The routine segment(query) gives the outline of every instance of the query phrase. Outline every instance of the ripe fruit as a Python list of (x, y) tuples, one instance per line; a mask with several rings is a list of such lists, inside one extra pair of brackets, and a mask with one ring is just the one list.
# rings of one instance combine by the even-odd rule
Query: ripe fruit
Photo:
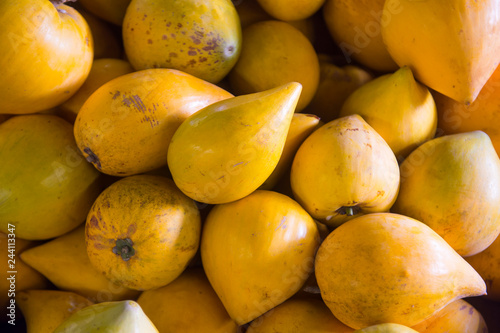
[(196, 253), (199, 245), (201, 228), (200, 216), (196, 204), (178, 190), (170, 179), (161, 176), (145, 175), (138, 175), (120, 179), (104, 190), (96, 200), (88, 215), (85, 228), (87, 251), (91, 264), (111, 281), (128, 288), (138, 290), (147, 290), (167, 285), (182, 273)]
[(4, 27), (0, 31), (0, 48), (2, 52), (0, 58), (0, 66), (2, 70), (2, 77), (0, 81), (0, 113), (15, 114), (27, 114), (49, 109), (62, 103), (74, 94), (83, 83), (89, 73), (93, 58), (93, 44), (91, 32), (83, 17), (74, 9), (63, 4), (58, 4), (45, 0), (34, 1), (30, 0), (2, 0), (0, 4), (0, 20), (4, 23)]
[(320, 9), (325, 1), (326, 0), (294, 0), (290, 1), (282, 0), (257, 0), (257, 1), (263, 9), (273, 17), (279, 20), (284, 21), (293, 21), (302, 20), (310, 17)]
[(162, 67), (176, 69), (212, 83), (216, 83), (222, 80), (236, 63), (241, 51), (241, 28), (237, 12), (230, 0), (163, 0), (159, 1), (137, 0), (132, 0), (129, 5), (123, 22), (123, 39), (126, 55), (133, 67), (137, 70)]
[(234, 97), (208, 106), (186, 119), (175, 132), (168, 150), (168, 165), (174, 181), (180, 190), (193, 199), (204, 203), (213, 204), (226, 203), (240, 199), (256, 190), (270, 175), (280, 159), (294, 111), (301, 92), (301, 84), (293, 82), (262, 92)]
[(319, 243), (319, 234), (315, 222), (298, 203), (286, 196), (272, 191), (258, 190), (242, 199), (234, 202), (213, 206), (204, 224), (200, 249), (203, 266), (209, 281), (232, 319), (239, 325), (247, 323), (273, 308), (292, 296), (300, 289), (311, 273), (315, 253)]
[(394, 323), (410, 326), (418, 324), (453, 301), (464, 297), (485, 295), (486, 291), (485, 283), (476, 271), (435, 232), (423, 223), (405, 216), (391, 213), (374, 213), (358, 217), (343, 224), (331, 232), (318, 249), (315, 261), (315, 273), (322, 297), (334, 316), (347, 325), (357, 329), (381, 323)]
[(334, 228), (359, 214), (388, 211), (396, 199), (399, 186), (399, 169), (396, 157), (388, 145), (379, 134), (358, 115), (351, 115), (334, 120), (324, 125), (311, 134), (302, 144), (296, 154), (292, 166), (290, 179), (294, 197), (313, 217)]

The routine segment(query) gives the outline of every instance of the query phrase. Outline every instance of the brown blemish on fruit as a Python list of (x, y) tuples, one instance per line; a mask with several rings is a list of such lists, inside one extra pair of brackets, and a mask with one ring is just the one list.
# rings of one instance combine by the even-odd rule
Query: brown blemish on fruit
[(127, 234), (129, 237), (133, 235), (133, 233), (134, 235), (137, 229), (137, 227), (136, 223), (131, 223), (133, 224), (130, 224), (127, 230)]
[(88, 147), (87, 147), (83, 149), (83, 152), (88, 155), (86, 158), (87, 161), (97, 167), (97, 169), (101, 170), (101, 164), (99, 159), (95, 153)]
[(147, 42), (149, 43), (147, 44), (151, 44), (154, 42), (150, 39), (149, 38)]
[(116, 91), (112, 97), (113, 101), (114, 100), (120, 96), (120, 91)]
[(199, 62), (204, 62), (208, 60), (206, 57), (199, 57)]
[(169, 55), (171, 58), (177, 58), (178, 57), (177, 53), (173, 52), (170, 52)]
[(101, 230), (100, 225), (99, 227), (99, 222), (96, 216), (94, 215), (93, 215), (90, 220), (89, 222), (91, 227), (95, 228), (99, 230)]
[(163, 34), (165, 35), (162, 35), (162, 40), (167, 40), (168, 36), (167, 38), (167, 35)]
[(194, 50), (189, 50), (188, 53), (188, 55), (193, 56), (197, 55), (197, 52)]

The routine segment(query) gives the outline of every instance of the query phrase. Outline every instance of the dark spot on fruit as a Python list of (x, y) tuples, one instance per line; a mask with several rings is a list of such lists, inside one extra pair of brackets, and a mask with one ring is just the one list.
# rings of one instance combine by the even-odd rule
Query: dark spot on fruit
[(162, 35), (162, 40), (167, 40), (168, 36), (167, 38), (167, 35)]
[(171, 26), (171, 22), (169, 22), (165, 24), (167, 25), (165, 26), (170, 27)]
[(99, 227), (99, 222), (96, 216), (93, 215), (90, 220), (89, 222), (91, 227), (101, 230), (100, 225)]
[(129, 29), (132, 31), (134, 31), (134, 28)]
[(120, 91), (116, 91), (113, 96), (112, 99), (114, 100), (120, 96)]
[(196, 60), (193, 59), (191, 60), (187, 63), (187, 65), (194, 66), (196, 64)]
[(89, 38), (87, 35), (85, 38), (86, 45), (89, 46)]
[(150, 39), (149, 38), (147, 42), (149, 43), (147, 44), (151, 44), (154, 42)]
[(233, 53), (234, 49), (234, 45), (233, 47), (232, 45), (228, 47), (227, 50), (229, 53)]
[(148, 29), (146, 32), (147, 35), (150, 35), (150, 31)]
[(178, 23), (177, 26), (179, 28), (181, 28), (183, 25), (180, 23)]
[(174, 38), (177, 36), (173, 33), (171, 33), (171, 37)]
[(469, 309), (469, 315), (473, 315), (474, 313), (474, 309), (475, 308), (471, 307)]
[(188, 55), (193, 56), (197, 55), (197, 52), (193, 50), (189, 50), (188, 53)]
[(177, 58), (178, 57), (177, 53), (173, 52), (170, 52), (169, 55), (171, 58)]
[(207, 61), (207, 58), (205, 57), (199, 57), (199, 62), (203, 62)]
[(87, 147), (83, 149), (83, 152), (88, 155), (86, 158), (86, 160), (94, 165), (100, 170), (101, 170), (101, 164), (99, 158), (93, 152), (89, 147)]

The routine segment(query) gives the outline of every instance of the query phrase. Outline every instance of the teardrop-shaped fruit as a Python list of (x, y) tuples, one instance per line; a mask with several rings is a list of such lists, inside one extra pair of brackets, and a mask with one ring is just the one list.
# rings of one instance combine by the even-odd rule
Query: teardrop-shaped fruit
[(351, 333), (355, 330), (345, 325), (333, 316), (331, 312), (321, 299), (306, 297), (299, 298), (294, 296), (251, 322), (246, 332), (253, 333), (297, 332), (326, 333)]
[(322, 297), (334, 316), (348, 326), (358, 329), (381, 323), (394, 323), (410, 326), (418, 324), (453, 301), (464, 297), (484, 295), (486, 291), (485, 283), (476, 271), (433, 230), (421, 222), (402, 215), (390, 213), (374, 213), (361, 216), (345, 223), (331, 232), (318, 249), (315, 264), (315, 273)]
[(109, 81), (117, 77), (130, 73), (134, 71), (129, 62), (121, 59), (106, 58), (102, 59), (97, 59), (93, 61), (91, 69), (87, 78), (84, 83), (76, 93), (68, 100), (58, 107), (60, 115), (72, 123), (74, 122), (78, 113), (85, 102), (92, 94), (94, 92), (104, 84)]
[(301, 85), (294, 81), (275, 88), (257, 93), (234, 97), (208, 106), (186, 119), (175, 132), (168, 150), (168, 163), (173, 179), (180, 190), (193, 199), (204, 203), (213, 204), (226, 203), (240, 199), (256, 190), (270, 175), (280, 159), (297, 102), (301, 92)]
[(146, 172), (166, 165), (167, 161), (166, 153), (174, 132), (186, 118), (207, 105), (234, 96), (228, 92), (212, 84), (180, 71), (169, 69), (149, 69), (120, 76), (104, 84), (89, 97), (80, 109), (74, 125), (74, 135), (79, 148), (87, 159), (101, 172), (115, 176), (126, 176)]
[(243, 29), (242, 51), (238, 61), (228, 76), (232, 89), (238, 95), (255, 93), (270, 89), (291, 82), (299, 82), (302, 86), (302, 92), (295, 111), (300, 112), (309, 104), (317, 89), (319, 82), (319, 61), (314, 47), (304, 34), (288, 22), (273, 20), (257, 22)]
[(161, 176), (147, 175), (138, 175), (123, 178), (112, 184), (101, 193), (90, 210), (86, 221), (86, 239), (87, 251), (91, 264), (110, 280), (128, 288), (138, 290), (147, 290), (167, 285), (182, 273), (198, 250), (200, 238), (201, 224), (199, 211), (195, 203), (181, 192), (170, 179)]
[(498, 236), (493, 243), (484, 250), (474, 255), (465, 258), (469, 263), (481, 276), (486, 282), (488, 294), (484, 297), (496, 301), (500, 301), (500, 236)]
[(483, 131), (489, 136), (498, 155), (500, 156), (500, 120), (500, 64), (486, 83), (474, 102), (469, 105), (465, 105), (434, 91), (434, 97), (438, 113), (438, 128), (445, 134), (454, 134), (477, 130)]
[(383, 324), (378, 324), (367, 327), (354, 331), (354, 333), (419, 333), (419, 331), (416, 331), (410, 327), (399, 324), (393, 323), (381, 323)]
[(500, 3), (495, 0), (473, 1), (465, 0), (435, 1), (389, 0), (384, 3), (383, 14), (387, 19), (381, 30), (382, 37), (389, 53), (399, 66), (409, 66), (419, 82), (461, 103), (469, 104), (473, 102), (486, 82), (498, 65), (500, 60)]
[(128, 59), (136, 70), (161, 67), (177, 69), (209, 82), (216, 83), (223, 79), (233, 67), (238, 59), (242, 46), (241, 28), (238, 15), (233, 3), (229, 0), (162, 0), (158, 1), (140, 0), (132, 0), (129, 5), (124, 19), (122, 32), (125, 50)]
[(296, 154), (292, 166), (290, 179), (294, 197), (313, 217), (332, 227), (337, 226), (359, 214), (388, 211), (396, 199), (399, 186), (399, 167), (395, 155), (381, 136), (359, 115), (351, 115), (334, 120), (324, 125), (311, 134), (302, 144)]
[(93, 304), (94, 303), (82, 296), (71, 292), (56, 290), (27, 290), (19, 292), (16, 296), (16, 301), (26, 321), (27, 333), (53, 333), (56, 328), (66, 319), (72, 314), (77, 311)]
[(398, 66), (394, 61), (384, 45), (381, 34), (381, 29), (391, 19), (390, 15), (400, 11), (394, 6), (388, 7), (388, 15), (383, 13), (384, 0), (327, 0), (323, 7), (323, 16), (329, 32), (332, 37), (337, 44), (349, 64), (354, 60), (374, 70), (385, 72), (396, 70)]
[(315, 222), (299, 204), (287, 196), (271, 191), (258, 190), (242, 199), (234, 202), (214, 206), (208, 215), (203, 228), (201, 246), (201, 256), (204, 269), (209, 281), (231, 317), (239, 325), (247, 323), (288, 299), (298, 291), (312, 272), (312, 265), (319, 242), (319, 234)]
[(0, 277), (0, 303), (1, 309), (0, 314), (5, 321), (16, 320), (16, 306), (14, 297), (16, 292), (32, 289), (42, 289), (50, 287), (50, 283), (44, 276), (24, 262), (19, 255), (26, 250), (38, 244), (38, 242), (30, 241), (15, 237), (15, 231), (13, 228), (13, 233), (5, 234), (0, 231), (0, 257), (5, 258), (6, 268), (14, 269), (15, 273), (9, 273), (6, 269)]
[(320, 68), (320, 78), (317, 90), (312, 100), (303, 112), (315, 114), (319, 117), (326, 123), (338, 118), (342, 106), (345, 101), (353, 92), (364, 84), (373, 79), (373, 75), (361, 67), (353, 65), (349, 65), (340, 67), (336, 65), (334, 59), (330, 56), (323, 53), (318, 55)]
[(0, 125), (0, 205), (0, 231), (7, 233), (10, 224), (14, 226), (16, 237), (31, 240), (42, 240), (59, 236), (73, 229), (83, 222), (90, 207), (101, 190), (101, 180), (99, 172), (81, 156), (75, 142), (72, 125), (63, 119), (53, 115), (21, 115), (10, 118)]
[(445, 307), (444, 308), (422, 322), (412, 327), (415, 331), (422, 333), (441, 333), (445, 332), (450, 333), (488, 333), (488, 329), (485, 321), (481, 313), (470, 304), (463, 299), (459, 299), (452, 302)]
[(125, 301), (107, 302), (92, 305), (78, 311), (65, 320), (53, 333), (84, 333), (95, 332), (118, 333), (157, 333), (159, 332), (151, 321), (144, 313), (138, 303), (130, 300)]
[(415, 81), (411, 69), (407, 67), (402, 67), (394, 73), (383, 75), (362, 86), (352, 93), (344, 103), (340, 112), (340, 117), (354, 114), (358, 114), (384, 138), (395, 154), (401, 160), (422, 143), (434, 138), (437, 125), (437, 112), (434, 100), (429, 90), (423, 85)]
[(263, 190), (270, 190), (277, 184), (281, 177), (282, 177), (288, 173), (291, 167), (292, 162), (296, 152), (304, 140), (316, 129), (320, 126), (320, 118), (313, 114), (295, 113), (292, 118), (289, 129), (280, 159), (276, 167), (271, 174), (259, 188)]
[(222, 333), (236, 333), (238, 330), (238, 326), (229, 316), (227, 312), (205, 275), (203, 269), (199, 268), (190, 268), (185, 271), (174, 281), (163, 287), (151, 290), (145, 291), (141, 294), (137, 301), (145, 313), (152, 321), (160, 332), (172, 332), (195, 333), (201, 332)]
[(462, 256), (469, 256), (480, 252), (487, 248), (500, 233), (500, 164), (500, 160), (488, 136), (482, 131), (469, 132), (439, 137), (426, 142), (411, 153), (401, 164), (401, 185), (399, 195), (391, 211), (412, 217), (428, 225), (440, 235)]
[(93, 42), (91, 32), (84, 18), (72, 7), (64, 5), (63, 1), (33, 0), (1, 0), (0, 5), (0, 20), (4, 25), (0, 32), (0, 67), (2, 71), (0, 82), (0, 113), (13, 114), (27, 114), (50, 109), (62, 103), (74, 94), (83, 83), (89, 73), (93, 58)]
[(302, 20), (310, 17), (320, 9), (325, 1), (325, 0), (256, 0), (262, 7), (265, 11), (275, 18), (282, 21), (293, 21)]
[(120, 300), (133, 299), (139, 295), (138, 291), (128, 289), (120, 285), (110, 281), (101, 273), (94, 268), (91, 264), (86, 251), (85, 236), (85, 226), (84, 224), (70, 232), (47, 242), (23, 251), (20, 256), (21, 260), (25, 261), (27, 265), (35, 269), (42, 274), (60, 290), (70, 291), (83, 296), (95, 302), (116, 301)]

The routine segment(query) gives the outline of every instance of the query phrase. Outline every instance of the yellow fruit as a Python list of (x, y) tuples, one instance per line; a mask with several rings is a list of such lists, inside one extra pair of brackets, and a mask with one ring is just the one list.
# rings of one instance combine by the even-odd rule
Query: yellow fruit
[(144, 313), (140, 306), (135, 301), (126, 301), (106, 302), (92, 305), (80, 310), (73, 314), (57, 327), (54, 333), (84, 333), (95, 332), (118, 333), (134, 333), (138, 332), (145, 333), (158, 333), (158, 331), (152, 322)]
[(241, 55), (228, 77), (232, 88), (237, 95), (254, 93), (266, 90), (291, 82), (299, 82), (303, 88), (297, 107), (297, 111), (302, 111), (312, 99), (317, 89), (319, 81), (319, 64), (316, 52), (308, 39), (297, 29), (289, 23), (275, 20), (269, 20), (252, 24), (243, 30), (243, 41)]
[(104, 84), (109, 81), (117, 77), (130, 73), (134, 71), (129, 62), (121, 59), (105, 58), (93, 60), (92, 67), (88, 76), (84, 83), (76, 93), (68, 100), (59, 106), (61, 116), (72, 123), (74, 122), (78, 113), (85, 102), (92, 94), (94, 92)]
[(0, 255), (5, 261), (4, 267), (6, 268), (0, 276), (0, 305), (2, 309), (0, 312), (4, 321), (16, 320), (16, 309), (15, 298), (16, 293), (24, 290), (49, 288), (50, 282), (41, 274), (32, 268), (23, 261), (20, 256), (22, 252), (38, 244), (38, 242), (30, 241), (15, 237), (15, 229), (13, 233), (5, 234), (0, 231)]
[(358, 329), (381, 323), (395, 323), (408, 326), (416, 325), (455, 300), (466, 297), (484, 295), (486, 291), (485, 283), (476, 271), (435, 232), (423, 223), (405, 216), (391, 213), (372, 213), (350, 220), (332, 231), (320, 246), (315, 259), (315, 273), (322, 297), (334, 316), (348, 326)]
[(333, 59), (325, 54), (319, 54), (320, 74), (320, 79), (317, 91), (310, 103), (303, 112), (315, 114), (322, 119), (325, 123), (338, 118), (342, 105), (349, 96), (353, 92), (364, 84), (373, 79), (373, 75), (360, 67), (352, 65), (343, 66), (343, 67), (336, 66)]
[(420, 333), (418, 332), (413, 329), (403, 325), (392, 323), (382, 323), (384, 324), (379, 324), (370, 326), (365, 328), (354, 331), (354, 333)]
[(496, 301), (500, 301), (500, 236), (497, 236), (494, 242), (484, 250), (472, 256), (465, 258), (468, 263), (478, 272), (485, 281), (488, 294), (484, 297)]
[(247, 333), (264, 333), (287, 332), (333, 333), (353, 333), (353, 329), (345, 325), (335, 318), (321, 299), (292, 297), (260, 317), (252, 321), (247, 330)]
[(354, 60), (376, 71), (387, 72), (396, 70), (398, 67), (387, 50), (382, 40), (381, 29), (391, 20), (391, 16), (399, 12), (399, 7), (388, 5), (385, 14), (383, 12), (384, 0), (327, 0), (323, 7), (323, 17), (329, 32), (332, 37), (337, 44), (349, 64)]
[(9, 225), (14, 225), (16, 237), (32, 240), (42, 240), (59, 236), (75, 228), (84, 221), (89, 208), (101, 189), (100, 174), (80, 155), (73, 136), (73, 129), (70, 123), (56, 116), (36, 114), (37, 115), (20, 115), (11, 118), (0, 125), (0, 159), (3, 161), (0, 166), (0, 220), (3, 222), (0, 227), (0, 231), (6, 233)]
[(300, 290), (312, 271), (315, 252), (319, 244), (319, 234), (315, 222), (298, 203), (286, 196), (272, 191), (258, 190), (242, 199), (234, 202), (213, 206), (204, 224), (200, 249), (203, 266), (209, 281), (224, 305), (231, 318), (239, 325), (247, 323), (280, 304)]
[(128, 288), (136, 290), (147, 290), (167, 285), (182, 273), (196, 253), (199, 246), (201, 227), (200, 215), (196, 204), (175, 187), (173, 181), (165, 177), (149, 175), (138, 175), (120, 179), (104, 190), (95, 201), (87, 217), (86, 226), (86, 239), (87, 251), (91, 264), (111, 281)]
[(419, 82), (455, 100), (460, 103), (469, 104), (473, 102), (488, 79), (499, 64), (500, 46), (500, 18), (498, 14), (500, 10), (500, 4), (494, 0), (475, 1), (463, 0), (436, 1), (389, 0), (384, 3), (383, 16), (387, 17), (386, 24), (382, 25), (382, 37), (389, 53), (399, 66), (409, 66)]
[(16, 300), (26, 321), (27, 333), (53, 333), (56, 328), (66, 319), (72, 314), (83, 308), (91, 305), (94, 303), (84, 297), (72, 292), (53, 290), (28, 290), (17, 293)]
[(127, 8), (131, 1), (132, 0), (78, 0), (78, 3), (82, 5), (86, 9), (93, 14), (102, 19), (106, 21), (114, 24), (118, 26), (121, 26)]
[(240, 54), (241, 48), (241, 29), (238, 14), (230, 0), (163, 0), (159, 1), (139, 0), (132, 0), (128, 7), (123, 23), (123, 41), (127, 57), (136, 70), (140, 70), (160, 67), (177, 69), (209, 82), (216, 83), (223, 79), (235, 64)]
[(444, 332), (451, 333), (487, 333), (488, 329), (482, 315), (471, 305), (461, 298), (452, 302), (429, 318), (414, 326), (412, 328), (421, 333), (440, 333)]
[(437, 112), (434, 100), (429, 90), (423, 85), (416, 82), (409, 67), (403, 67), (394, 73), (381, 76), (360, 87), (349, 96), (344, 103), (340, 112), (340, 117), (354, 114), (358, 114), (383, 137), (399, 160), (403, 160), (409, 153), (424, 142), (434, 138), (437, 125)]
[(324, 125), (311, 134), (302, 144), (295, 155), (291, 170), (290, 180), (294, 198), (315, 218), (331, 227), (335, 227), (359, 214), (388, 211), (396, 199), (399, 186), (399, 168), (395, 155), (380, 135), (358, 115), (351, 115), (334, 120)]
[(282, 0), (257, 0), (264, 10), (276, 19), (283, 21), (293, 21), (305, 19), (310, 17), (320, 9), (325, 1), (326, 0), (294, 0), (290, 1)]
[(256, 190), (269, 176), (276, 166), (282, 153), (288, 131), (301, 90), (301, 85), (295, 82), (291, 82), (272, 89), (257, 93), (234, 97), (208, 106), (186, 119), (175, 132), (168, 150), (168, 163), (173, 179), (180, 190), (193, 199), (204, 203), (213, 204), (226, 203), (240, 199)]
[(468, 106), (436, 92), (434, 93), (438, 114), (438, 128), (445, 134), (452, 134), (478, 130), (484, 131), (490, 138), (498, 155), (500, 156), (500, 64), (486, 83), (474, 102)]
[(213, 333), (236, 333), (238, 330), (238, 326), (229, 316), (223, 305), (204, 274), (203, 269), (199, 268), (190, 268), (172, 282), (163, 287), (152, 290), (144, 291), (138, 299), (137, 302), (142, 308), (145, 313), (153, 322), (160, 332), (166, 332), (170, 331), (188, 333), (208, 332)]
[(259, 188), (259, 189), (268, 190), (272, 189), (278, 182), (281, 178), (289, 172), (295, 154), (303, 141), (316, 129), (320, 126), (320, 118), (312, 114), (295, 113), (292, 118), (282, 154), (276, 167), (271, 174)]
[[(111, 24), (94, 15), (82, 8), (76, 7), (79, 12), (88, 24), (91, 32), (94, 44), (94, 59), (107, 58), (121, 58), (123, 55), (123, 48), (121, 40), (121, 36), (114, 28)], [(81, 3), (82, 1), (77, 2)]]
[(85, 236), (85, 226), (84, 224), (70, 232), (47, 242), (22, 252), (20, 256), (22, 260), (42, 274), (60, 290), (70, 291), (83, 296), (95, 302), (118, 301), (118, 300), (135, 299), (139, 294), (139, 292), (131, 290), (110, 281), (102, 274), (95, 269), (91, 264), (86, 251)]
[(412, 217), (428, 225), (441, 236), (462, 256), (469, 256), (480, 252), (487, 248), (500, 233), (500, 190), (500, 160), (488, 136), (482, 131), (469, 132), (439, 137), (428, 141), (412, 152), (401, 164), (401, 185), (399, 195), (391, 211)]
[(89, 162), (102, 172), (114, 176), (127, 176), (150, 171), (161, 167), (167, 164), (167, 150), (174, 132), (186, 118), (200, 109), (212, 103), (234, 96), (228, 92), (212, 84), (188, 74), (172, 69), (149, 69), (120, 76), (104, 84), (88, 98), (78, 113), (74, 128), (74, 133), (78, 146)]
[(90, 70), (93, 57), (93, 42), (91, 32), (85, 20), (74, 8), (46, 0), (2, 0), (0, 4), (0, 22), (8, 22), (0, 31), (0, 48), (2, 52), (0, 58), (0, 66), (2, 70), (2, 77), (0, 81), (0, 113), (15, 114), (27, 114), (49, 109), (58, 105), (73, 95), (83, 83)]

